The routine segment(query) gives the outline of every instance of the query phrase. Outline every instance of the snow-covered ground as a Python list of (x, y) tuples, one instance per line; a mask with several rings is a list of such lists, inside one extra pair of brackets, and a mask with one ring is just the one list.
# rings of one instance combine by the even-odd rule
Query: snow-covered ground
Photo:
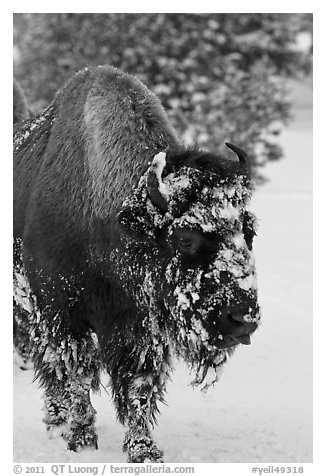
[[(158, 427), (154, 432), (157, 442), (165, 451), (165, 461), (169, 463), (256, 462), (295, 463), (312, 462), (312, 111), (308, 104), (303, 104), (295, 110), (295, 119), (280, 139), (285, 149), (285, 160), (269, 165), (264, 172), (271, 181), (256, 192), (252, 206), (260, 221), (259, 234), (255, 244), (259, 283), (259, 291), (264, 323), (252, 338), (252, 345), (239, 348), (226, 367), (219, 383), (205, 394), (191, 388), (189, 371), (183, 363), (176, 363), (173, 379), (168, 388), (167, 406), (162, 406)], [(14, 462), (125, 462), (127, 457), (121, 451), (124, 430), (116, 420), (112, 404), (107, 394), (95, 395), (92, 401), (98, 412), (99, 451), (87, 450), (77, 454), (65, 452), (65, 443), (61, 440), (47, 440), (42, 417), (41, 392), (33, 381), (32, 371), (22, 371), (14, 366)]]

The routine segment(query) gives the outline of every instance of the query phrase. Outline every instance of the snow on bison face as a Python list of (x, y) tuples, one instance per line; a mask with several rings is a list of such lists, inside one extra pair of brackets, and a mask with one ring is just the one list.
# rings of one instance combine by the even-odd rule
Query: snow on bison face
[[(244, 161), (235, 162), (200, 152), (189, 151), (178, 154), (157, 153), (150, 168), (140, 182), (132, 197), (125, 201), (119, 216), (120, 223), (129, 231), (127, 249), (134, 254), (134, 269), (138, 269), (138, 277), (133, 276), (141, 286), (142, 292), (138, 294), (138, 303), (146, 302), (153, 315), (163, 313), (167, 330), (178, 353), (198, 369), (195, 383), (201, 383), (209, 368), (216, 368), (223, 363), (238, 344), (250, 344), (250, 335), (256, 330), (260, 318), (252, 244), (255, 233), (255, 216), (246, 209), (251, 193), (250, 171)], [(244, 153), (235, 146), (229, 145), (237, 152)], [(129, 276), (134, 274), (131, 268)]]

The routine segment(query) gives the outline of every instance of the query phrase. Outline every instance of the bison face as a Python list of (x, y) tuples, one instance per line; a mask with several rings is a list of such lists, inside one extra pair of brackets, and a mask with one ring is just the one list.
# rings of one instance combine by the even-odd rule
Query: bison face
[(137, 254), (144, 259), (142, 278), (142, 297), (155, 312), (164, 314), (167, 330), (179, 354), (192, 364), (197, 366), (197, 383), (202, 381), (209, 367), (215, 368), (225, 361), (237, 344), (250, 344), (250, 336), (257, 328), (260, 314), (257, 298), (255, 267), (252, 251), (252, 243), (255, 232), (255, 217), (246, 209), (251, 193), (251, 184), (248, 167), (244, 164), (223, 160), (210, 155), (201, 153), (178, 156), (161, 153), (154, 158), (153, 163), (132, 197), (125, 202), (119, 218), (121, 223), (131, 232), (129, 239), (144, 251)]

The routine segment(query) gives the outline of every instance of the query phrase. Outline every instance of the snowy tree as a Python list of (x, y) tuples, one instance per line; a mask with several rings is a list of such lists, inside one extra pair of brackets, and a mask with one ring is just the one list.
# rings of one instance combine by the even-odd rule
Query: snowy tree
[(52, 14), (14, 14), (15, 49), (16, 53), (15, 75), (21, 83), (36, 112), (51, 101), (55, 93), (74, 72), (88, 65), (109, 64), (135, 75), (158, 94), (178, 134), (185, 143), (197, 142), (200, 146), (214, 150), (222, 149), (225, 141), (233, 142), (245, 149), (252, 158), (257, 176), (261, 176), (259, 168), (269, 160), (278, 160), (283, 154), (275, 139), (282, 125), (290, 118), (290, 106), (286, 86), (286, 80), (309, 72), (311, 65), (310, 53), (299, 50), (297, 46), (298, 35), (303, 32), (311, 33), (312, 15), (295, 13), (217, 14), (78, 14), (71, 13)]

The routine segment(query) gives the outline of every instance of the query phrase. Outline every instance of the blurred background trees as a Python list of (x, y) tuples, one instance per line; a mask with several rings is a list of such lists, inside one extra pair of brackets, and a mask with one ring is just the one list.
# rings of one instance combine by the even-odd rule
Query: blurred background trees
[[(287, 89), (287, 79), (305, 76), (310, 73), (312, 60), (309, 39), (312, 35), (312, 14), (293, 13), (191, 14), (154, 13), (150, 14), (79, 14), (73, 13), (51, 14), (32, 14), (14, 14), (14, 74), (24, 89), (34, 111), (38, 112), (51, 101), (55, 93), (73, 73), (89, 65), (110, 64), (136, 76), (157, 93), (166, 109), (170, 119), (184, 143), (197, 143), (201, 146), (213, 150), (224, 149), (224, 141), (234, 142), (245, 149), (253, 159), (257, 178), (262, 179), (260, 168), (269, 160), (278, 160), (283, 154), (275, 139), (290, 116), (290, 102)], [(300, 38), (308, 38), (305, 48), (300, 47)]]

